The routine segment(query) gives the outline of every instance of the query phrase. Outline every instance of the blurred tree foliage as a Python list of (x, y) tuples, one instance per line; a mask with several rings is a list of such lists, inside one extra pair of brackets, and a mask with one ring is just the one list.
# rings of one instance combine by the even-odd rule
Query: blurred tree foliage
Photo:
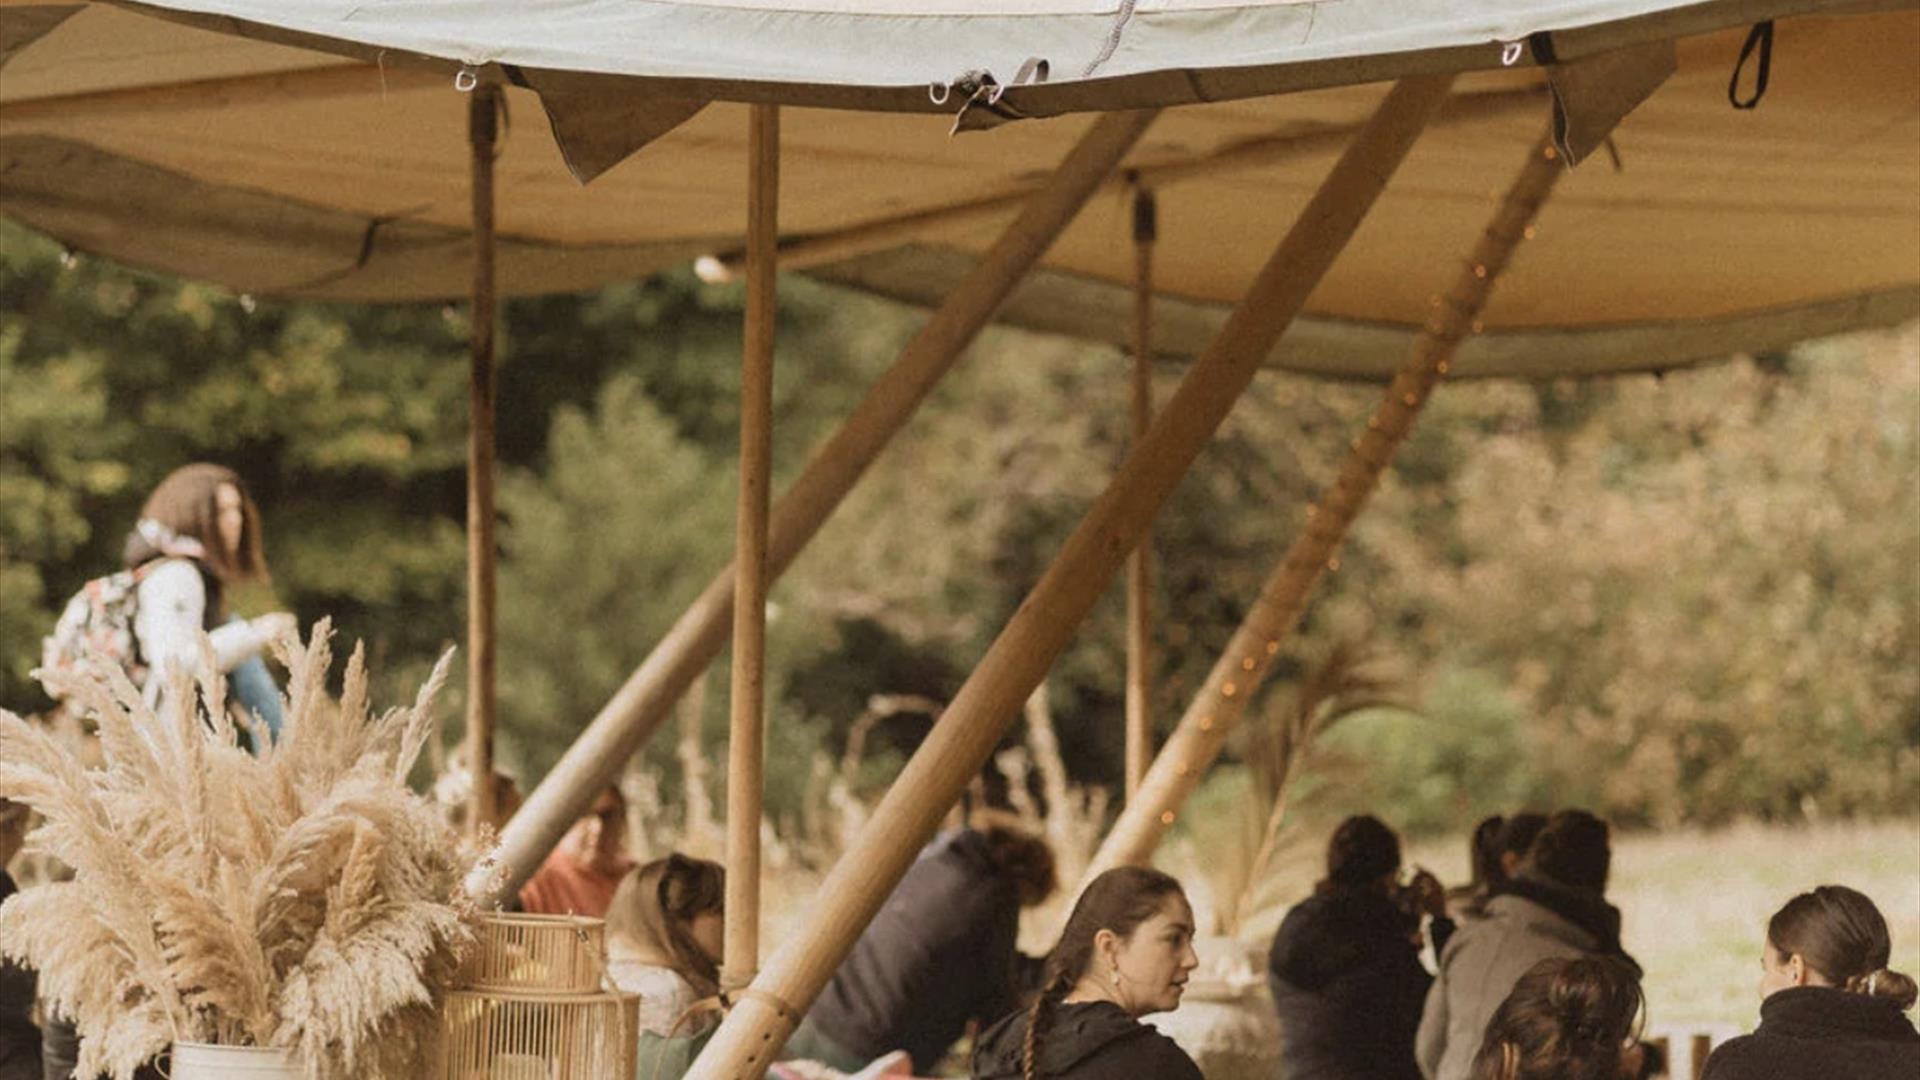
[[(1919, 515), (1920, 336), (1911, 328), (1668, 377), (1445, 388), (1309, 611), (1301, 642), (1357, 637), (1401, 655), (1421, 712), (1358, 715), (1329, 736), (1321, 787), (1420, 829), (1447, 828), (1520, 802), (1581, 801), (1644, 822), (1920, 811)], [(265, 513), (274, 594), (241, 597), (243, 606), (283, 605), (365, 641), (390, 686), (402, 686), (463, 632), (464, 307), (283, 304), (130, 272), (0, 228), (0, 705), (32, 711), (46, 703), (26, 676), (57, 607), (83, 580), (109, 570), (146, 490), (186, 460), (219, 459), (245, 474)], [(545, 770), (731, 554), (740, 294), (676, 274), (576, 295), (505, 303), (500, 372), (502, 750), (529, 782)], [(1126, 449), (1124, 363), (1110, 351), (1006, 330), (987, 333), (772, 593), (770, 807), (777, 818), (800, 804), (814, 755), (840, 753), (848, 725), (876, 692), (948, 699), (1053, 556)], [(1171, 726), (1372, 403), (1371, 389), (1263, 375), (1176, 493), (1155, 529), (1159, 715)], [(918, 314), (794, 279), (783, 282), (775, 447), (776, 495), (918, 325)], [(1113, 783), (1119, 776), (1123, 605), (1116, 587), (1054, 669), (1052, 695), (1062, 746), (1080, 779)], [(926, 717), (903, 713), (873, 731), (865, 776), (878, 785), (926, 731)], [(715, 673), (703, 723), (711, 747), (724, 741), (724, 674)], [(677, 764), (663, 738), (647, 752), (672, 786)], [(1311, 644), (1291, 644), (1278, 682), (1311, 658)]]

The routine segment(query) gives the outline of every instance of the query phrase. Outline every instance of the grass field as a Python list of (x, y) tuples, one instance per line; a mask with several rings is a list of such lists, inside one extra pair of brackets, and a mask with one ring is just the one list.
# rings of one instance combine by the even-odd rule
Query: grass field
[[(1730, 1025), (1746, 1031), (1756, 1022), (1759, 954), (1766, 919), (1789, 897), (1819, 883), (1846, 884), (1871, 896), (1889, 920), (1894, 948), (1893, 969), (1920, 973), (1920, 821), (1776, 827), (1745, 825), (1714, 831), (1684, 830), (1655, 834), (1628, 834), (1617, 838), (1611, 899), (1623, 910), (1625, 945), (1645, 967), (1651, 1021), (1661, 1026)], [(1408, 854), (1448, 880), (1457, 880), (1465, 871), (1465, 840), (1416, 845)]]

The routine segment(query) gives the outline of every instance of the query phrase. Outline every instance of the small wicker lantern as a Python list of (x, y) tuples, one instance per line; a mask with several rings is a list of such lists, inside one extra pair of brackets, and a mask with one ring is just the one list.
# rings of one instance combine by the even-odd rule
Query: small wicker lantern
[(448, 993), (442, 1017), (442, 1038), (431, 1080), (606, 1080), (635, 1074), (638, 1031), (638, 996), (606, 988), (604, 925), (600, 920), (568, 916), (500, 914), (488, 916), (481, 929), (480, 943), (463, 973), (461, 989)]

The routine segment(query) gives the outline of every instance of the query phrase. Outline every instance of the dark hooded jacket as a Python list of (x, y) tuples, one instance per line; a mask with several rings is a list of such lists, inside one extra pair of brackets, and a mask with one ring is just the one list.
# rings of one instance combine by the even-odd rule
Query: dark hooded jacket
[(1413, 1045), (1431, 978), (1418, 957), (1418, 923), (1376, 890), (1334, 888), (1318, 892), (1289, 911), (1275, 936), (1269, 955), (1269, 979), (1280, 1023), (1280, 1076), (1327, 1080), (1420, 1080)]
[(1714, 1051), (1706, 1066), (1703, 1080), (1897, 1080), (1920, 1077), (1920, 1033), (1891, 1001), (1830, 988), (1807, 986), (1782, 990), (1768, 996), (1761, 1004), (1761, 1023), (1752, 1034), (1731, 1040)]
[(971, 1021), (988, 1022), (1014, 1008), (1014, 975), (1020, 903), (1016, 887), (996, 870), (981, 833), (961, 829), (935, 840), (913, 865), (808, 1012), (806, 1019), (847, 1051), (870, 1060), (896, 1049), (908, 1051), (918, 1074), (929, 1074)]
[[(1118, 1006), (1105, 1001), (1056, 1006), (1042, 1031), (1036, 1071), (1046, 1080), (1204, 1080), (1201, 1071), (1179, 1046), (1151, 1026), (1135, 1020)], [(970, 1074), (977, 1080), (1014, 1080), (1023, 1076), (1023, 1058), (1030, 1011), (1023, 1009), (1004, 1018), (977, 1039)]]

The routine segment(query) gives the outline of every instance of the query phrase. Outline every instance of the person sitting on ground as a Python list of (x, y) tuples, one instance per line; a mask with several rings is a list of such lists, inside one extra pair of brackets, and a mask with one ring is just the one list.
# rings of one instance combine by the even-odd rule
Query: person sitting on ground
[(1431, 1080), (1466, 1080), (1492, 1014), (1522, 976), (1543, 958), (1609, 954), (1640, 971), (1620, 946), (1620, 913), (1603, 899), (1612, 857), (1607, 823), (1585, 811), (1569, 810), (1554, 814), (1531, 845), (1526, 858), (1504, 892), (1487, 901), (1485, 918), (1464, 924), (1441, 952), (1438, 976), (1429, 991), (1416, 1037), (1416, 1057), (1423, 1075)]
[(124, 562), (138, 580), (132, 627), (149, 702), (157, 702), (171, 668), (198, 669), (200, 633), (207, 633), (219, 669), (226, 674), (232, 699), (277, 738), (283, 721), (280, 694), (260, 655), (270, 641), (295, 629), (294, 616), (280, 611), (243, 620), (229, 611), (230, 590), (241, 583), (266, 581), (269, 577), (262, 546), (260, 516), (240, 477), (231, 469), (211, 463), (193, 463), (174, 470), (151, 492), (125, 545)]
[(1622, 1080), (1642, 1074), (1645, 1050), (1631, 1036), (1644, 1004), (1638, 974), (1618, 958), (1599, 956), (1545, 958), (1526, 972), (1494, 1012), (1471, 1068), (1471, 1080)]
[[(37, 988), (35, 971), (0, 959), (0, 1080), (42, 1080), (41, 1032), (31, 1017)], [(17, 891), (17, 885), (8, 870), (8, 865), (21, 849), (27, 829), (29, 812), (27, 806), (0, 797), (0, 904)]]
[(894, 1049), (907, 1050), (917, 1074), (929, 1075), (969, 1025), (993, 1021), (1014, 1008), (1019, 912), (1046, 899), (1056, 887), (1054, 857), (1047, 843), (1006, 821), (982, 816), (975, 826), (944, 833), (923, 851), (824, 988), (780, 1057), (815, 1060), (850, 1073)]
[(626, 801), (616, 786), (608, 788), (598, 797), (588, 813), (577, 820), (552, 853), (518, 892), (522, 910), (535, 914), (572, 914), (599, 917), (606, 915), (616, 890), (634, 863), (626, 853)]
[(1325, 876), (1312, 895), (1286, 913), (1269, 952), (1269, 983), (1279, 1018), (1281, 1075), (1334, 1080), (1420, 1080), (1414, 1057), (1414, 1038), (1431, 977), (1419, 959), (1421, 914), (1431, 916), (1436, 953), (1452, 931), (1439, 881), (1422, 870), (1404, 890), (1400, 885), (1401, 851), (1398, 836), (1377, 818), (1357, 815), (1342, 822), (1329, 839)]
[(718, 863), (675, 854), (629, 871), (619, 883), (607, 912), (609, 976), (620, 990), (640, 994), (637, 1080), (679, 1080), (704, 1046), (718, 1022), (718, 966), (722, 959), (725, 871)]
[(1179, 882), (1159, 870), (1121, 866), (1098, 875), (1075, 904), (1057, 945), (1046, 958), (1042, 986), (1033, 1004), (1004, 1018), (978, 1037), (972, 1058), (971, 1077), (987, 1080), (1203, 1080), (1195, 1062), (1171, 1039), (1139, 1021), (1139, 1017), (1176, 1008), (1198, 960), (1193, 948), (1194, 917)]
[(1916, 1004), (1916, 983), (1910, 976), (1886, 969), (1892, 949), (1886, 919), (1867, 896), (1841, 885), (1824, 885), (1790, 899), (1769, 921), (1762, 953), (1760, 1024), (1752, 1034), (1732, 1039), (1715, 1050), (1706, 1065), (1704, 1080), (1873, 1080), (1920, 1077), (1920, 1033), (1903, 1013)]

